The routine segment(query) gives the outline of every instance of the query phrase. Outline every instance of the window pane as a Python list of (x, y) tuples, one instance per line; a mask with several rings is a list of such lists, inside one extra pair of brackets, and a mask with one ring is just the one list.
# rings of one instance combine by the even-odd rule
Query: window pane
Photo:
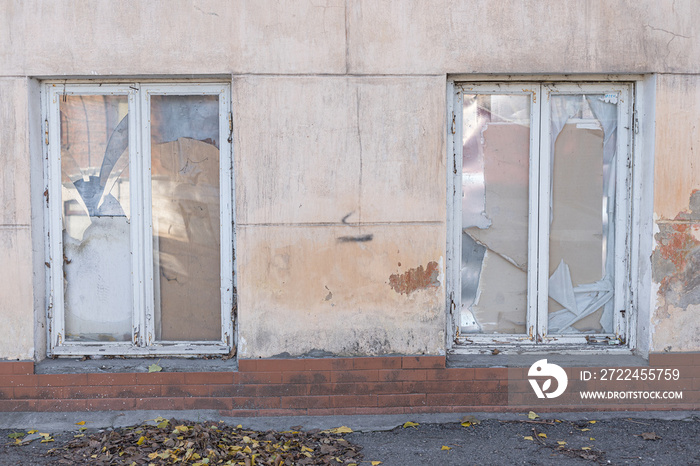
[(151, 146), (154, 267), (155, 324), (157, 340), (176, 341), (208, 341), (221, 340), (220, 244), (219, 209), (219, 116), (218, 95), (183, 96), (165, 95), (151, 97)]
[(527, 298), (528, 223), (529, 202), (530, 95), (464, 95), (463, 114), (462, 227), (461, 298), (462, 305), (460, 324), (461, 333), (503, 333), (526, 334)]
[(132, 332), (132, 286), (131, 281), (129, 175), (128, 130), (127, 116), (128, 101), (126, 96), (104, 95), (80, 96), (68, 95), (60, 99), (61, 135), (61, 167), (63, 235), (63, 250), (65, 334), (66, 341), (130, 341)]
[(585, 95), (552, 95), (552, 165), (551, 169), (552, 185), (550, 228), (549, 334), (579, 332), (594, 333), (611, 332), (613, 328), (612, 310), (614, 259), (613, 243), (614, 233), (613, 223), (615, 202), (614, 168), (617, 122), (617, 98), (615, 94)]

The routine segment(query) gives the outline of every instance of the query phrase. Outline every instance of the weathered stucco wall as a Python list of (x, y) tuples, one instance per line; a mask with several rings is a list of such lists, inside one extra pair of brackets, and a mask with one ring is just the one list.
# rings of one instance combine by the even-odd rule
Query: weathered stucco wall
[(118, 2), (81, 0), (2, 0), (0, 23), (0, 70), (9, 75), (100, 75), (232, 73), (354, 73), (365, 74), (524, 73), (699, 72), (700, 61), (687, 59), (699, 55), (697, 8), (695, 0), (610, 0), (533, 2), (526, 0), (454, 0), (417, 2), (409, 0), (311, 0), (279, 2), (275, 0), (156, 0), (150, 1), (126, 0)]
[[(444, 351), (446, 226), (445, 93), (446, 74), (680, 73), (658, 77), (655, 210), (659, 218), (654, 280), (661, 291), (654, 315), (653, 349), (698, 350), (698, 311), (692, 286), (683, 277), (691, 272), (698, 224), (688, 200), (700, 182), (693, 151), (698, 145), (700, 46), (700, 20), (694, 0), (604, 0), (551, 2), (471, 0), (433, 2), (356, 0), (204, 0), (102, 1), (0, 0), (0, 153), (3, 169), (0, 239), (0, 321), (13, 338), (0, 341), (0, 358), (30, 358), (35, 347), (33, 296), (40, 287), (43, 252), (35, 246), (30, 264), (31, 235), (43, 233), (30, 227), (30, 160), (39, 161), (41, 134), (28, 133), (28, 77), (158, 77), (218, 75), (232, 78), (237, 235), (236, 239), (240, 357), (254, 357), (322, 351), (336, 354), (437, 353)], [(674, 262), (675, 253), (688, 250), (689, 258)]]
[[(445, 251), (445, 194), (444, 77), (359, 78), (355, 77), (246, 77), (234, 80), (235, 154), (239, 312), (240, 357), (271, 356), (282, 353), (296, 355), (318, 350), (336, 354), (437, 353), (444, 347), (444, 281), (441, 277)], [(433, 280), (411, 282), (403, 293), (391, 288), (391, 277), (415, 269), (426, 270), (430, 263), (440, 265)]]
[(695, 75), (662, 75), (657, 80), (655, 170), (655, 196), (654, 209), (656, 220), (655, 249), (652, 257), (653, 279), (657, 288), (657, 300), (652, 319), (652, 351), (700, 351), (700, 164), (698, 158), (700, 143), (700, 77)]
[(31, 235), (30, 180), (30, 159), (28, 147), (28, 83), (26, 79), (12, 79), (0, 78), (0, 188), (0, 326), (4, 337), (0, 339), (0, 358), (17, 359), (31, 359), (34, 355), (34, 325), (32, 264), (30, 260), (32, 249)]

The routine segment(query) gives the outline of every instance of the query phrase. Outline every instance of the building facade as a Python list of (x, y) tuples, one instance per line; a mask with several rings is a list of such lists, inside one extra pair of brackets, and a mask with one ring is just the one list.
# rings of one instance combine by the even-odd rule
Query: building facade
[[(539, 403), (532, 381), (534, 362), (548, 358), (566, 369), (570, 396), (548, 401), (543, 410), (700, 408), (700, 293), (696, 277), (700, 256), (700, 170), (696, 152), (700, 144), (700, 21), (693, 1), (490, 2), (470, 0), (412, 2), (399, 0), (239, 1), (138, 1), (0, 1), (0, 155), (2, 159), (0, 277), (0, 411), (211, 408), (245, 415), (516, 410)], [(572, 389), (593, 373), (616, 369), (630, 372), (595, 390), (683, 392), (682, 397), (655, 399), (640, 395), (595, 403), (575, 397)], [(163, 370), (147, 373), (154, 361)]]

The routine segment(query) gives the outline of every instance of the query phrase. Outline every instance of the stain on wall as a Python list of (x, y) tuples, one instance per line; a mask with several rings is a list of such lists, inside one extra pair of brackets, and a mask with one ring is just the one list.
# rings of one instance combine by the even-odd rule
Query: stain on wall
[(652, 255), (652, 274), (654, 282), (658, 283), (657, 304), (653, 321), (653, 346), (655, 350), (676, 351), (696, 350), (700, 345), (700, 190), (694, 190), (690, 197), (689, 209), (679, 213), (673, 220), (657, 222), (658, 231), (655, 235), (657, 246)]
[(421, 266), (410, 269), (402, 274), (392, 274), (389, 278), (389, 284), (397, 293), (408, 295), (413, 292), (422, 289), (426, 289), (430, 287), (438, 287), (440, 284), (438, 279), (439, 273), (439, 267), (437, 262), (432, 261), (427, 264), (425, 269)]

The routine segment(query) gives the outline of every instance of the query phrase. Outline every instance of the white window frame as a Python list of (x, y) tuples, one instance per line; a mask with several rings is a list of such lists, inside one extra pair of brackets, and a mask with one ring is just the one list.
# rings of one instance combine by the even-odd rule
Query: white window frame
[[(47, 291), (47, 352), (49, 356), (102, 355), (145, 356), (154, 355), (187, 356), (229, 353), (234, 346), (234, 212), (233, 159), (231, 139), (232, 131), (231, 92), (229, 83), (187, 82), (67, 83), (63, 81), (45, 81), (42, 90), (44, 121), (44, 164), (46, 241), (45, 246)], [(128, 95), (130, 199), (131, 208), (130, 233), (130, 246), (132, 254), (132, 340), (123, 342), (86, 342), (65, 340), (62, 219), (60, 114), (59, 103), (63, 95), (111, 95)], [(155, 341), (153, 255), (151, 197), (150, 96), (167, 95), (217, 95), (219, 104), (220, 244), (221, 312), (221, 338), (217, 341)]]
[[(537, 81), (463, 82), (448, 81), (447, 91), (448, 143), (448, 199), (447, 278), (448, 335), (451, 334), (452, 352), (470, 352), (488, 347), (528, 349), (535, 351), (545, 348), (549, 350), (575, 348), (596, 351), (613, 348), (627, 350), (634, 347), (633, 332), (634, 308), (630, 291), (631, 275), (630, 269), (632, 220), (632, 179), (634, 151), (632, 144), (632, 132), (634, 84), (629, 82), (566, 82), (545, 79)], [(461, 292), (461, 261), (462, 131), (463, 125), (462, 99), (464, 93), (530, 95), (530, 162), (529, 187), (527, 334), (460, 334)], [(616, 92), (619, 97), (617, 135), (616, 180), (614, 292), (614, 332), (607, 334), (547, 334), (548, 313), (550, 180), (550, 99), (553, 94), (605, 93)]]

